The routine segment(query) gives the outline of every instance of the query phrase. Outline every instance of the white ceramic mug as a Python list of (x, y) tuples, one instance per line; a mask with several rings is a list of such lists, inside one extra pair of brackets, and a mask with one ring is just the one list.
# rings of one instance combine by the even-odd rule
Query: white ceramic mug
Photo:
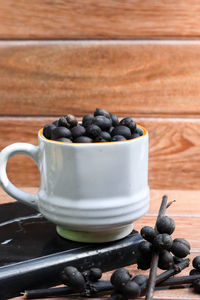
[[(133, 228), (133, 222), (143, 216), (149, 208), (148, 165), (148, 133), (145, 128), (139, 126), (143, 131), (143, 135), (137, 138), (130, 140), (118, 142), (96, 143), (85, 143), (81, 144), (71, 143), (66, 143), (48, 140), (42, 135), (42, 128), (38, 134), (39, 145), (35, 146), (27, 143), (15, 143), (3, 149), (0, 155), (0, 181), (3, 188), (9, 195), (20, 201), (33, 207), (40, 212), (49, 220), (57, 225), (57, 231), (62, 237), (77, 241), (88, 242), (105, 242), (119, 239), (129, 234)], [(26, 193), (15, 186), (9, 181), (6, 172), (6, 167), (8, 159), (17, 154), (25, 154), (32, 158), (40, 168), (41, 184), (37, 194)]]

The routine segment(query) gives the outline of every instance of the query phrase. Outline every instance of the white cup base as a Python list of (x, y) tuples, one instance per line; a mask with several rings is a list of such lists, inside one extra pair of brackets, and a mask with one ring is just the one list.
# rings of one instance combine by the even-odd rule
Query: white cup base
[(96, 232), (80, 231), (70, 230), (62, 226), (57, 225), (56, 228), (57, 233), (62, 237), (73, 241), (91, 243), (98, 243), (114, 241), (123, 238), (132, 232), (133, 228), (133, 224), (129, 224), (129, 225), (112, 230)]

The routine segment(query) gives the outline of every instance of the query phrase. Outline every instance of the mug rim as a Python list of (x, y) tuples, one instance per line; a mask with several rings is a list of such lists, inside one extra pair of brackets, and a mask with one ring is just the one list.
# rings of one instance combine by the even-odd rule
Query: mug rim
[(137, 126), (143, 130), (143, 135), (136, 138), (123, 141), (117, 141), (107, 142), (103, 142), (85, 143), (71, 143), (58, 141), (52, 140), (47, 139), (43, 134), (43, 128), (40, 129), (38, 133), (38, 136), (43, 140), (47, 142), (54, 143), (70, 145), (97, 145), (118, 143), (125, 143), (140, 139), (141, 138), (146, 136), (148, 132), (146, 128), (142, 126), (137, 124)]

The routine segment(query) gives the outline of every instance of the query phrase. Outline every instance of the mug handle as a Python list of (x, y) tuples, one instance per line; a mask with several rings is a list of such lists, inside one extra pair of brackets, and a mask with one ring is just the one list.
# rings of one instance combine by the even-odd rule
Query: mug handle
[(6, 169), (7, 163), (9, 159), (10, 158), (17, 154), (23, 154), (28, 156), (33, 159), (38, 166), (39, 168), (39, 146), (35, 146), (31, 144), (27, 143), (15, 143), (8, 146), (1, 151), (0, 156), (0, 182), (4, 190), (12, 197), (36, 209), (38, 209), (38, 194), (35, 194), (22, 191), (10, 182), (7, 176)]

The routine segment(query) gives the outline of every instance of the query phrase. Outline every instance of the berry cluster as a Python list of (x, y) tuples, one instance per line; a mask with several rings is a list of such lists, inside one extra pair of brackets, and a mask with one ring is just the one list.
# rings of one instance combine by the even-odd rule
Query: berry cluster
[(141, 294), (141, 287), (147, 283), (147, 277), (143, 275), (136, 275), (136, 276), (132, 278), (132, 275), (126, 269), (122, 268), (120, 268), (113, 272), (112, 276), (111, 276), (110, 280), (114, 288), (113, 287), (112, 299), (116, 298), (117, 299), (122, 299), (135, 298), (139, 297)]
[(138, 127), (133, 119), (129, 117), (127, 117), (119, 121), (117, 115), (107, 112), (106, 110), (97, 108), (94, 113), (94, 115), (90, 114), (85, 115), (82, 119), (82, 123), (78, 123), (78, 121), (74, 116), (70, 114), (63, 116), (57, 120), (50, 124), (46, 124), (43, 129), (43, 135), (48, 139), (62, 142), (71, 143), (81, 143), (104, 142), (108, 142), (123, 141), (136, 138), (143, 135), (143, 130), (139, 127)]
[[(167, 270), (180, 260), (177, 258), (183, 258), (187, 256), (190, 252), (190, 244), (184, 239), (180, 238), (172, 239), (171, 236), (175, 229), (175, 225), (174, 220), (166, 216), (162, 216), (157, 220), (156, 225), (156, 230), (149, 226), (145, 226), (142, 228), (140, 233), (145, 240), (140, 243), (138, 247), (137, 260), (138, 269), (146, 270), (150, 268), (153, 253), (156, 251), (159, 253), (159, 257), (158, 266), (160, 269)], [(175, 256), (171, 255), (174, 254)]]
[(74, 290), (81, 293), (84, 292), (88, 291), (87, 290), (88, 284), (89, 286), (91, 282), (96, 282), (102, 277), (102, 273), (101, 269), (93, 267), (83, 272), (78, 271), (78, 269), (72, 266), (66, 266), (61, 274), (62, 282), (70, 287)]

